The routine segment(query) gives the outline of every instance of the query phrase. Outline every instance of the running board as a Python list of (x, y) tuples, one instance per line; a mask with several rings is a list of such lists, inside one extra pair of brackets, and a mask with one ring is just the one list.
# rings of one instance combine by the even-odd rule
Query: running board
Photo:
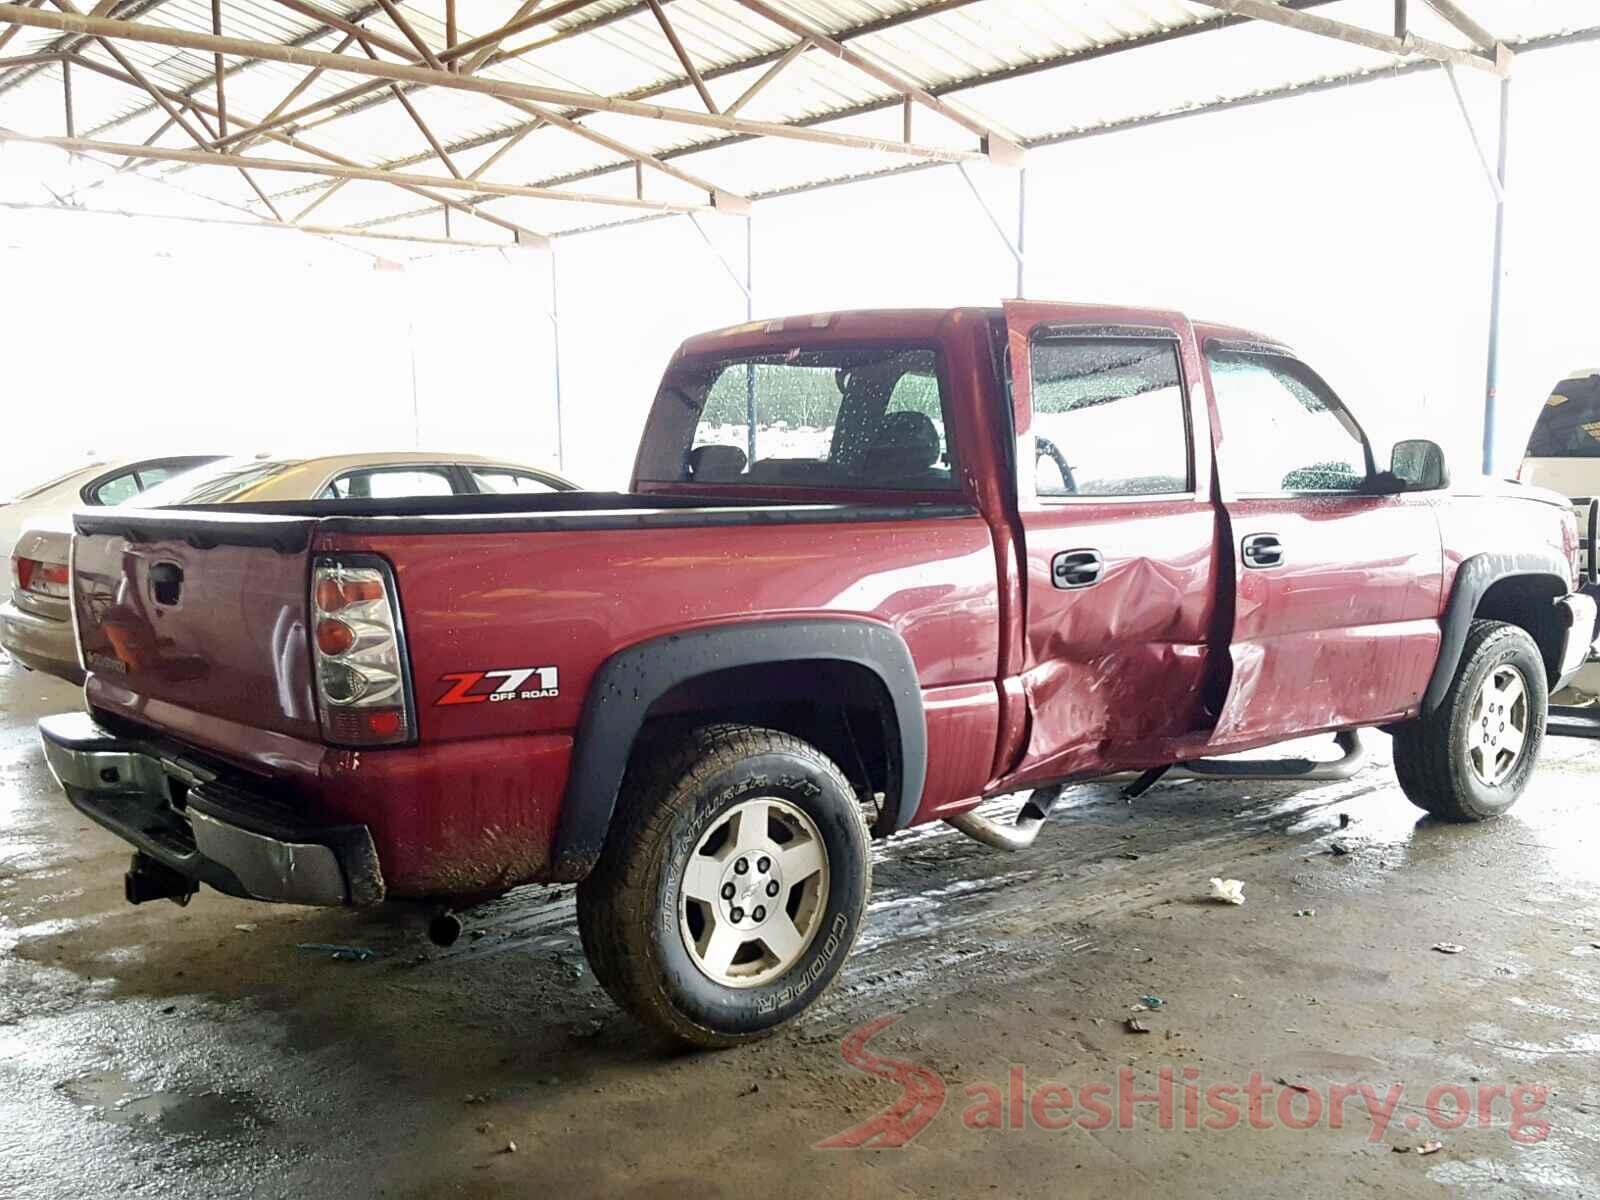
[(1343, 753), (1338, 759), (1327, 761), (1298, 758), (1244, 760), (1198, 759), (1178, 764), (1169, 771), (1166, 777), (1205, 780), (1245, 779), (1267, 781), (1334, 782), (1348, 780), (1365, 765), (1367, 751), (1358, 731), (1344, 731), (1335, 735), (1334, 742)]
[(1559, 706), (1553, 705), (1549, 707), (1545, 732), (1547, 736), (1600, 740), (1600, 706)]

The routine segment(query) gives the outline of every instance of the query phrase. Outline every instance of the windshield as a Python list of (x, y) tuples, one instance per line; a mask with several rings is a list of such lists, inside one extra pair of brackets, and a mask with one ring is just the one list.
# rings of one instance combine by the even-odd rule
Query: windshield
[(1558, 384), (1540, 412), (1527, 447), (1526, 457), (1600, 458), (1600, 372), (1583, 377), (1567, 379)]
[(185, 473), (147, 490), (126, 503), (126, 508), (159, 507), (189, 504), (207, 504), (232, 502), (253, 487), (299, 465), (302, 460), (271, 460), (234, 458), (221, 460)]
[(638, 472), (641, 481), (864, 489), (945, 490), (957, 487), (936, 350), (879, 345), (869, 348), (790, 349), (745, 356), (690, 358), (675, 364), (664, 380), (642, 444)]

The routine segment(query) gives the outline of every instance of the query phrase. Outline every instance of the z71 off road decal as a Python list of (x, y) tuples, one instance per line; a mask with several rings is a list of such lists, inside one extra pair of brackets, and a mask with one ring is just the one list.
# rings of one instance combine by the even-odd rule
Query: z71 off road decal
[(503, 669), (445, 674), (441, 680), (450, 687), (434, 704), (441, 706), (553, 698), (559, 696), (558, 669), (553, 666), (545, 667)]

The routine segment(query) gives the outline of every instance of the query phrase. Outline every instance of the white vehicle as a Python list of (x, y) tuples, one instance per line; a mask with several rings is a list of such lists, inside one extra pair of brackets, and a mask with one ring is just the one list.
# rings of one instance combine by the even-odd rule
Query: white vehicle
[(258, 456), (223, 459), (183, 479), (141, 495), (133, 505), (143, 507), (296, 500), (381, 500), (450, 495), (531, 493), (580, 490), (578, 485), (552, 471), (477, 455), (401, 451), (313, 457)]
[(1600, 496), (1600, 367), (1571, 374), (1554, 386), (1535, 423), (1517, 477), (1521, 482), (1535, 484), (1575, 498)]
[(217, 455), (185, 455), (119, 461), (94, 461), (28, 489), (9, 500), (0, 500), (0, 552), (9, 558), (19, 535), (31, 526), (70, 514), (74, 509), (85, 506), (105, 506), (121, 504), (183, 472), (217, 460)]
[[(1573, 372), (1554, 387), (1537, 418), (1516, 477), (1521, 481), (1562, 493), (1573, 499), (1579, 518), (1580, 536), (1589, 539), (1589, 500), (1600, 496), (1600, 368)], [(1588, 697), (1600, 697), (1600, 662), (1591, 662), (1571, 681), (1569, 688)], [(1583, 569), (1587, 572), (1590, 549), (1587, 544), (1583, 552)]]
[(173, 455), (116, 462), (95, 461), (27, 490), (8, 503), (0, 504), (0, 546), (10, 563), (11, 600), (0, 607), (0, 643), (21, 665), (76, 682), (82, 680), (68, 618), (66, 550), (71, 541), (70, 513), (79, 508), (121, 505), (218, 459), (217, 455)]
[(577, 485), (553, 472), (474, 455), (396, 452), (320, 457), (203, 457), (187, 461), (184, 471), (152, 486), (158, 466), (155, 462), (109, 469), (102, 465), (54, 482), (22, 499), (27, 513), (14, 538), (11, 601), (0, 607), (0, 644), (21, 664), (78, 684), (83, 678), (72, 633), (68, 587), (72, 510), (87, 505), (123, 502), (130, 508), (294, 500), (387, 500), (417, 496), (578, 491)]

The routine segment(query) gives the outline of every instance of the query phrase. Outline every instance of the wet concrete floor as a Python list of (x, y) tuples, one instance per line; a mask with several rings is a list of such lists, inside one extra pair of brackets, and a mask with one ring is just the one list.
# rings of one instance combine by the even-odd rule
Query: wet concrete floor
[[(1301, 789), (1266, 784), (1165, 784), (1129, 806), (1109, 784), (1080, 788), (1029, 852), (1003, 856), (936, 825), (880, 846), (871, 921), (840, 985), (809, 1020), (756, 1046), (706, 1056), (667, 1051), (617, 1014), (582, 963), (569, 889), (524, 888), (468, 914), (468, 935), (446, 951), (427, 945), (406, 913), (347, 914), (258, 905), (204, 893), (190, 906), (123, 904), (124, 846), (77, 815), (55, 791), (32, 735), (37, 716), (77, 706), (75, 690), (0, 661), (0, 1197), (96, 1197), (941, 1196), (1595, 1195), (1600, 1189), (1600, 745), (1553, 743), (1529, 795), (1502, 821), (1464, 828), (1426, 820), (1398, 794), (1380, 734), (1369, 766), (1349, 782)], [(1242, 907), (1207, 900), (1209, 876), (1244, 880)], [(364, 961), (297, 949), (304, 942), (371, 949)]]

